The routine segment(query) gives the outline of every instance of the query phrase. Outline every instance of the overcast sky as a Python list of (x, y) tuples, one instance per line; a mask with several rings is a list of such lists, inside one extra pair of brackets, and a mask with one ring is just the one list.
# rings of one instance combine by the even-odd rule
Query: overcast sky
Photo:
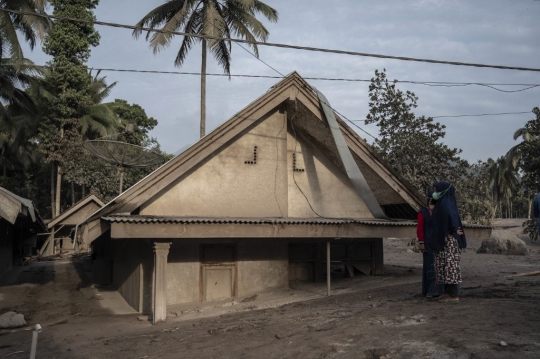
[[(269, 42), (399, 56), (523, 67), (540, 68), (540, 0), (441, 1), (437, 0), (410, 1), (308, 0), (267, 0), (279, 13), (279, 23), (273, 24), (261, 18), (270, 32)], [(371, 79), (375, 70), (386, 68), (389, 79), (420, 81), (433, 81), (540, 84), (540, 72), (489, 69), (409, 62), (303, 51), (259, 46), (260, 58), (285, 75), (295, 70), (305, 77)], [(109, 82), (118, 81), (109, 99), (121, 98), (140, 105), (160, 123), (151, 133), (160, 143), (164, 151), (173, 153), (197, 140), (199, 135), (200, 77), (190, 75), (179, 75), (103, 72)], [(516, 93), (507, 93), (480, 86), (454, 87), (435, 87), (400, 83), (399, 89), (414, 91), (419, 98), (416, 115), (439, 116), (531, 111), (533, 107), (540, 106), (540, 87)], [(182, 69), (174, 68), (174, 59), (181, 43), (180, 37), (166, 50), (154, 55), (144, 38), (134, 39), (130, 30), (101, 26), (96, 26), (101, 36), (100, 45), (92, 50), (89, 66), (100, 68), (200, 72), (201, 44), (193, 47)], [(443, 142), (450, 146), (464, 149), (462, 157), (470, 161), (483, 160), (500, 156), (517, 143), (512, 139), (513, 132), (534, 116), (530, 114), (435, 119), (447, 126), (447, 134)], [(232, 78), (208, 76), (207, 81), (207, 132), (212, 130), (268, 90), (279, 79)], [(324, 93), (334, 108), (351, 120), (364, 120), (368, 111), (368, 82), (308, 81)], [(133, 25), (164, 0), (102, 0), (95, 13), (98, 20)], [(231, 74), (278, 75), (274, 71), (233, 43)], [(37, 48), (32, 52), (28, 51), (24, 54), (37, 64), (44, 64), (49, 59)], [(209, 53), (207, 72), (223, 73)], [(376, 136), (378, 127), (357, 122), (366, 131)], [(497, 86), (504, 90), (516, 90), (524, 87)], [(362, 137), (372, 141), (366, 134), (358, 131)]]

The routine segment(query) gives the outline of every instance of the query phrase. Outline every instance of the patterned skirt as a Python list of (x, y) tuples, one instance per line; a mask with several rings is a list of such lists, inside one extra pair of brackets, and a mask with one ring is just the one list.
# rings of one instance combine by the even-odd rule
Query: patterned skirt
[(453, 237), (447, 237), (445, 241), (445, 246), (443, 250), (435, 254), (435, 262), (436, 282), (439, 284), (458, 284), (462, 282), (460, 265), (461, 251), (457, 240)]

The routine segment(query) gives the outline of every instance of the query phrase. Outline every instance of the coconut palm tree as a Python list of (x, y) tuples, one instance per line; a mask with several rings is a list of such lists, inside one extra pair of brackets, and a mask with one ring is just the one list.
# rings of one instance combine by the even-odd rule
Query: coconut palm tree
[[(205, 134), (206, 94), (206, 57), (208, 48), (226, 73), (230, 76), (231, 48), (231, 42), (215, 38), (231, 38), (235, 36), (254, 42), (258, 40), (264, 42), (268, 39), (269, 32), (255, 16), (260, 13), (272, 22), (277, 22), (278, 14), (276, 10), (258, 0), (168, 0), (166, 3), (152, 10), (135, 25), (139, 27), (149, 27), (153, 29), (159, 28), (166, 31), (181, 31), (186, 33), (210, 36), (214, 38), (185, 36), (175, 59), (175, 65), (179, 67), (183, 64), (189, 51), (195, 42), (202, 42), (201, 83), (201, 113), (200, 134), (202, 138)], [(172, 33), (148, 32), (146, 38), (154, 52), (154, 54), (169, 46), (174, 36)], [(258, 58), (258, 49), (255, 43), (249, 44)], [(136, 30), (132, 33), (136, 39), (140, 36), (143, 30)]]
[[(508, 209), (510, 206), (510, 201), (513, 195), (520, 187), (520, 181), (517, 170), (512, 165), (503, 155), (501, 157), (491, 163), (488, 169), (489, 180), (488, 184), (491, 189), (492, 198), (495, 203), (495, 214), (497, 211), (497, 207), (502, 201), (506, 201)], [(501, 215), (502, 213), (502, 205), (501, 207)]]
[(106, 76), (99, 77), (101, 71), (98, 71), (94, 77), (90, 70), (89, 74), (90, 78), (89, 93), (92, 103), (84, 108), (84, 112), (78, 121), (80, 126), (81, 133), (86, 140), (92, 138), (92, 134), (103, 136), (109, 133), (114, 132), (119, 128), (120, 123), (118, 123), (115, 115), (109, 104), (102, 103), (109, 96), (112, 89), (116, 86), (117, 82), (107, 85), (106, 80)]
[[(519, 163), (522, 157), (521, 152), (521, 142), (510, 149), (505, 156), (506, 156), (508, 162), (511, 163), (514, 169), (517, 169)], [(513, 135), (513, 139), (516, 140), (521, 137), (523, 141), (530, 141), (534, 137), (529, 133), (525, 127), (517, 129)]]
[(3, 165), (2, 172), (4, 175), (9, 164), (11, 167), (19, 165), (26, 168), (30, 164), (31, 152), (25, 151), (31, 146), (29, 139), (36, 135), (37, 127), (35, 121), (37, 113), (37, 109), (32, 99), (25, 90), (26, 87), (40, 81), (41, 70), (35, 67), (31, 61), (24, 59), (17, 69), (14, 64), (14, 60), (9, 59), (0, 59), (0, 161)]
[[(21, 33), (29, 44), (31, 49), (41, 40), (43, 39), (51, 24), (50, 20), (46, 18), (38, 16), (37, 15), (45, 14), (45, 9), (47, 0), (0, 0), (0, 57), (1, 58), (9, 56), (13, 60), (16, 67), (24, 63), (24, 59), (23, 52), (17, 36), (17, 32)], [(21, 15), (1, 10), (12, 10), (31, 14)], [(7, 54), (3, 52), (7, 50)]]

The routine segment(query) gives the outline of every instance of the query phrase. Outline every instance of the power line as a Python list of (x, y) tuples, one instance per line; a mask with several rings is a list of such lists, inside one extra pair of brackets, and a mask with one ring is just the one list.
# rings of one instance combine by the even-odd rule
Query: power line
[[(471, 117), (492, 116), (506, 115), (523, 114), (530, 114), (533, 112), (529, 111), (526, 111), (522, 112), (509, 112), (501, 113), (481, 114), (473, 114), (455, 115), (441, 116), (437, 116), (431, 117), (432, 119), (441, 118), (452, 118), (467, 117)], [(366, 121), (365, 119), (363, 120), (352, 120), (356, 122), (361, 122)]]
[(480, 114), (460, 115), (440, 116), (431, 117), (434, 119), (437, 118), (448, 118), (467, 117), (472, 117), (491, 116), (507, 115), (522, 114), (530, 114), (533, 112), (529, 111), (524, 111), (526, 112), (514, 112), (500, 113), (484, 114)]
[(247, 52), (254, 57), (260, 61), (268, 67), (277, 73), (283, 78), (286, 76), (280, 72), (261, 59), (250, 51), (244, 47), (239, 43), (236, 43), (236, 44)]
[[(433, 86), (444, 86), (448, 87), (477, 85), (486, 87), (505, 92), (517, 92), (539, 87), (540, 87), (540, 84), (522, 83), (492, 83), (464, 82), (460, 83), (456, 82), (442, 82), (424, 81), (402, 80), (395, 80), (392, 82), (411, 84)], [(89, 66), (81, 66), (87, 69), (99, 71), (122, 72), (138, 73), (161, 74), (184, 75), (192, 75), (201, 76), (200, 72), (171, 71), (153, 70), (122, 69), (114, 68), (101, 68)], [(280, 74), (280, 76), (266, 75), (238, 74), (210, 73), (206, 73), (207, 76), (226, 77), (277, 79), (282, 79), (286, 76), (272, 67), (262, 60), (256, 57), (258, 59), (270, 68)], [(338, 78), (318, 77), (305, 77), (301, 77), (306, 80), (321, 81), (352, 82), (371, 82), (371, 79)], [(492, 86), (527, 86), (527, 88), (523, 89), (508, 91), (497, 89)], [(32, 65), (36, 67), (51, 68), (51, 66), (43, 65)], [(0, 66), (12, 66), (8, 64), (0, 64)]]
[(106, 22), (95, 20), (87, 20), (27, 12), (5, 9), (0, 9), (1, 11), (21, 15), (28, 15), (36, 17), (42, 17), (50, 19), (85, 23), (133, 30), (153, 32), (175, 35), (194, 37), (198, 38), (239, 43), (243, 43), (255, 45), (318, 52), (332, 53), (344, 55), (390, 59), (396, 60), (450, 65), (499, 69), (540, 72), (540, 68), (533, 68), (509, 66), (474, 63), (459, 62), (396, 56), (349, 51), (284, 44), (244, 40), (242, 39), (226, 38), (204, 35), (174, 31), (169, 31), (144, 27), (139, 27), (123, 24)]

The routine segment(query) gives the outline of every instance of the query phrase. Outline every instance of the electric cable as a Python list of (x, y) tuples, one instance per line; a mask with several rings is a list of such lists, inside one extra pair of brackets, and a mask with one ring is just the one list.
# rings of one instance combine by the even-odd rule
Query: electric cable
[[(402, 83), (420, 85), (446, 87), (459, 87), (475, 85), (488, 87), (498, 91), (507, 92), (519, 92), (533, 88), (540, 87), (540, 84), (496, 83), (488, 83), (466, 82), (461, 83), (435, 82), (400, 80), (392, 80), (396, 83)], [(84, 65), (80, 66), (89, 70), (117, 72), (140, 73), (157, 74), (190, 75), (201, 76), (200, 72), (171, 71), (153, 70), (122, 69), (114, 68), (102, 68)], [(227, 77), (261, 78), (268, 79), (281, 79), (287, 77), (262, 60), (243, 48), (281, 76), (244, 74), (207, 73), (206, 76)], [(311, 77), (301, 77), (306, 80), (323, 81), (352, 82), (371, 82), (371, 80), (365, 79), (341, 78)], [(524, 89), (508, 91), (495, 88), (492, 86), (528, 86)], [(47, 65), (33, 65), (34, 67), (47, 68), (52, 67)], [(8, 64), (0, 64), (0, 67), (5, 66), (12, 66)]]
[(368, 53), (322, 48), (284, 44), (280, 43), (273, 43), (221, 37), (174, 31), (170, 31), (145, 27), (140, 27), (116, 23), (106, 22), (95, 20), (88, 20), (27, 12), (5, 9), (0, 9), (2, 11), (19, 15), (27, 15), (37, 17), (41, 17), (56, 20), (68, 21), (128, 29), (138, 31), (154, 32), (173, 35), (187, 36), (196, 38), (249, 44), (272, 47), (318, 52), (331, 53), (345, 55), (364, 57), (368, 57), (406, 61), (459, 66), (512, 70), (540, 72), (540, 68), (534, 68), (511, 66), (449, 61), (398, 56)]
[(491, 116), (507, 115), (522, 114), (530, 114), (533, 112), (531, 111), (526, 111), (522, 112), (511, 112), (501, 113), (481, 114), (459, 115), (441, 116), (430, 117), (434, 119), (437, 118), (448, 118), (467, 117), (472, 117)]
[[(454, 115), (434, 116), (428, 116), (428, 118), (431, 117), (432, 119), (441, 118), (451, 118), (468, 117), (472, 117), (493, 116), (507, 115), (522, 114), (530, 114), (533, 112), (531, 111), (523, 111), (521, 112), (508, 112), (500, 113), (480, 114), (472, 114)], [(362, 120), (353, 120), (351, 121), (358, 122), (362, 122), (367, 121), (364, 119)]]

